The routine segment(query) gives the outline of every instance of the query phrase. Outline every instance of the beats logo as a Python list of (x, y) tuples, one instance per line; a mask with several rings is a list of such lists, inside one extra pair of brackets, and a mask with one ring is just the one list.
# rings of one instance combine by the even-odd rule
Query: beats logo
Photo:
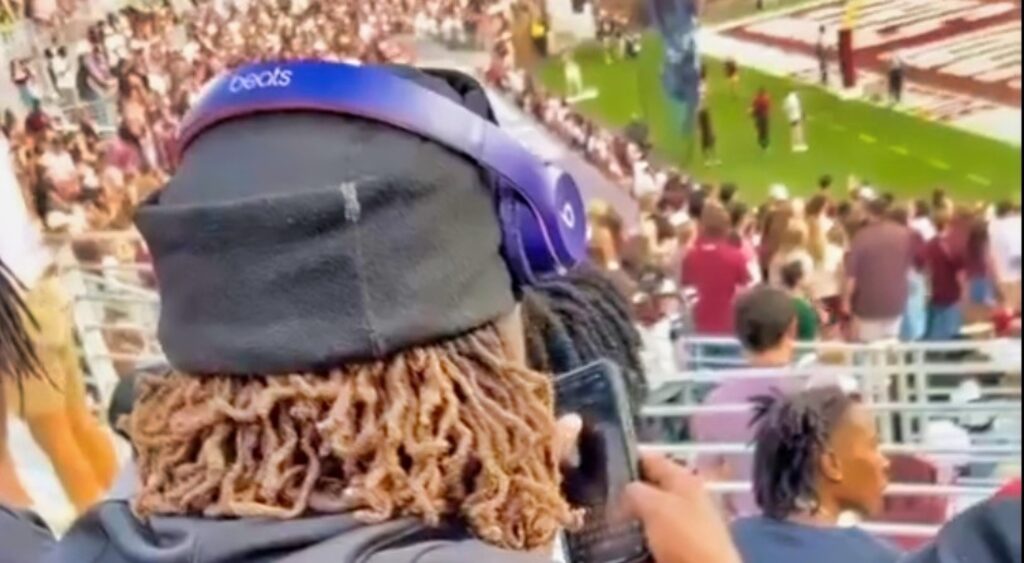
[(565, 225), (571, 229), (575, 228), (576, 224), (575, 210), (571, 202), (567, 202), (563, 207), (561, 214), (562, 221), (566, 224)]
[(254, 89), (271, 88), (282, 88), (290, 85), (292, 77), (292, 71), (278, 67), (273, 70), (234, 76), (230, 82), (229, 89), (231, 93), (238, 93), (244, 91), (249, 91)]

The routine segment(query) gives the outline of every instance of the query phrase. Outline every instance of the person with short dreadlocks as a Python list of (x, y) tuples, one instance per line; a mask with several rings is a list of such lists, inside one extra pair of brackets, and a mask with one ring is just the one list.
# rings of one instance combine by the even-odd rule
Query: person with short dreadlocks
[(888, 479), (889, 462), (881, 452), (874, 415), (838, 387), (820, 387), (789, 395), (774, 394), (755, 397), (754, 493), (763, 515), (736, 521), (733, 526), (733, 536), (745, 563), (817, 563), (824, 560), (834, 563), (884, 563), (897, 561), (901, 554), (894, 548), (857, 528), (839, 528), (838, 523), (844, 513), (851, 512), (870, 517), (879, 513)]
[(526, 291), (522, 301), (522, 314), (526, 335), (526, 348), (529, 365), (542, 372), (557, 374), (571, 371), (600, 359), (607, 359), (617, 364), (623, 370), (634, 407), (639, 408), (644, 401), (646, 390), (644, 369), (639, 356), (641, 345), (640, 336), (632, 320), (628, 302), (607, 275), (594, 267), (582, 266), (563, 277), (547, 279)]
[[(7, 452), (7, 418), (4, 381), (13, 380), (17, 388), (27, 379), (44, 377), (43, 369), (25, 324), (35, 322), (20, 295), (19, 284), (1, 257), (0, 260), (0, 457)], [(53, 536), (37, 516), (4, 503), (4, 499), (11, 495), (5, 490), (16, 484), (11, 465), (3, 462), (0, 466), (0, 563), (21, 563), (37, 561), (51, 549), (54, 543)]]

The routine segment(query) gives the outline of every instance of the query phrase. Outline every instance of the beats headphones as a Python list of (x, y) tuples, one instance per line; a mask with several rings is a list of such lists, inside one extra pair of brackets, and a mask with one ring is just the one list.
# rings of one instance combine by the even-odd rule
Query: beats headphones
[[(357, 117), (386, 124), (426, 138), (471, 159), (489, 174), (502, 231), (502, 253), (517, 284), (529, 284), (546, 275), (564, 272), (584, 260), (586, 253), (586, 215), (580, 191), (569, 174), (540, 160), (493, 123), (456, 102), (385, 67), (359, 66), (318, 61), (259, 63), (244, 66), (215, 80), (182, 122), (177, 150), (179, 158), (193, 141), (205, 131), (223, 121), (255, 114), (295, 111), (330, 113)], [(483, 93), (478, 84), (461, 74), (461, 80)]]

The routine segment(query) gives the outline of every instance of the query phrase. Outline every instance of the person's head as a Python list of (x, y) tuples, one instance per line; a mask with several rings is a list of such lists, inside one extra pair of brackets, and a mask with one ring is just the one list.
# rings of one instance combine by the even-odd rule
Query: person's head
[(802, 288), (806, 275), (803, 263), (798, 260), (784, 265), (780, 272), (783, 284), (788, 291), (793, 292), (800, 290)]
[(828, 243), (840, 249), (844, 250), (848, 247), (849, 241), (847, 230), (842, 224), (835, 224), (826, 234), (826, 239)]
[(905, 205), (894, 205), (889, 208), (888, 216), (889, 220), (897, 224), (904, 226), (909, 226), (911, 217), (909, 207)]
[(626, 377), (629, 393), (637, 407), (643, 402), (646, 392), (645, 376), (639, 353), (641, 345), (640, 337), (633, 322), (629, 302), (608, 276), (595, 268), (582, 267), (563, 278), (549, 279), (526, 291), (522, 301), (522, 316), (526, 337), (526, 351), (529, 367), (545, 373), (556, 374), (566, 373), (601, 359), (611, 360), (621, 368)]
[(882, 198), (876, 198), (866, 203), (866, 208), (870, 219), (874, 221), (881, 221), (886, 219), (890, 207), (888, 202)]
[(825, 194), (817, 194), (809, 200), (805, 208), (805, 214), (808, 219), (820, 218), (827, 214), (830, 203), (830, 198)]
[(945, 189), (938, 188), (933, 191), (931, 204), (934, 210), (945, 208), (951, 205), (951, 202)]
[(690, 184), (682, 179), (678, 173), (671, 173), (664, 188), (659, 206), (671, 212), (682, 210), (687, 207), (692, 188)]
[(1017, 213), (1018, 212), (1017, 208), (1011, 200), (1001, 200), (996, 206), (996, 217), (1001, 219), (1009, 217)]
[(736, 335), (753, 365), (785, 365), (791, 363), (797, 335), (797, 311), (792, 298), (787, 292), (767, 286), (759, 286), (740, 296), (735, 305), (735, 325)]
[(837, 205), (836, 210), (836, 218), (841, 222), (846, 221), (851, 215), (853, 211), (853, 204), (848, 200), (843, 200)]
[(727, 238), (731, 231), (731, 220), (729, 214), (721, 205), (714, 203), (715, 204), (704, 205), (700, 221), (700, 237), (710, 240), (723, 240)]
[[(526, 550), (545, 547), (576, 517), (560, 494), (551, 377), (528, 367), (512, 271), (501, 250), (503, 232), (488, 176), (474, 162), (426, 138), (368, 120), (330, 114), (291, 112), (255, 115), (219, 122), (191, 143), (168, 186), (138, 210), (135, 220), (153, 257), (161, 297), (160, 344), (174, 371), (163, 378), (141, 377), (129, 426), (142, 486), (131, 502), (137, 516), (174, 515), (214, 518), (261, 517), (288, 519), (310, 514), (348, 513), (365, 523), (412, 517), (434, 527), (454, 520), (479, 539), (504, 548)], [(396, 68), (396, 72), (484, 117), (492, 115), (478, 86), (461, 94), (447, 79)], [(443, 221), (455, 206), (469, 215), (457, 221)]]
[(726, 182), (721, 185), (719, 192), (719, 199), (723, 206), (729, 207), (734, 201), (739, 189), (737, 184), (730, 182)]
[(834, 181), (833, 177), (827, 174), (821, 176), (818, 181), (818, 186), (819, 190), (825, 192), (830, 191), (833, 185)]
[(729, 206), (730, 221), (734, 235), (745, 236), (753, 221), (753, 216), (748, 205), (742, 202), (738, 201)]
[(947, 233), (952, 221), (952, 215), (947, 209), (942, 209), (933, 214), (933, 223), (936, 230), (939, 234)]
[(931, 204), (926, 199), (917, 199), (914, 203), (914, 216), (917, 218), (930, 218), (933, 212)]
[(806, 223), (801, 220), (791, 219), (788, 224), (781, 240), (779, 251), (785, 253), (800, 250), (806, 250), (808, 243), (808, 231)]
[(756, 399), (754, 471), (754, 488), (756, 501), (767, 517), (778, 520), (801, 516), (835, 524), (842, 512), (853, 511), (869, 516), (881, 511), (884, 492), (888, 484), (889, 460), (881, 453), (875, 419), (868, 410), (838, 387), (821, 387), (788, 396), (760, 397)]

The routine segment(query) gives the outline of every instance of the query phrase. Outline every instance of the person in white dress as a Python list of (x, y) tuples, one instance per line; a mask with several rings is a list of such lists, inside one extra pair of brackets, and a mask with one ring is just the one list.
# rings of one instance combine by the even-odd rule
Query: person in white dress
[(1022, 226), (1020, 208), (1009, 202), (1002, 202), (996, 206), (996, 218), (989, 223), (989, 234), (996, 272), (996, 277), (999, 283), (1005, 307), (1013, 311), (1019, 310), (1021, 301), (1022, 257), (1022, 243), (1021, 238)]
[(583, 80), (581, 67), (575, 60), (571, 53), (567, 53), (564, 57), (564, 71), (567, 97), (574, 98), (581, 95), (584, 90)]
[(792, 148), (793, 152), (805, 152), (809, 150), (805, 130), (805, 116), (800, 97), (796, 91), (791, 91), (786, 97), (784, 101), (784, 110), (790, 125)]

